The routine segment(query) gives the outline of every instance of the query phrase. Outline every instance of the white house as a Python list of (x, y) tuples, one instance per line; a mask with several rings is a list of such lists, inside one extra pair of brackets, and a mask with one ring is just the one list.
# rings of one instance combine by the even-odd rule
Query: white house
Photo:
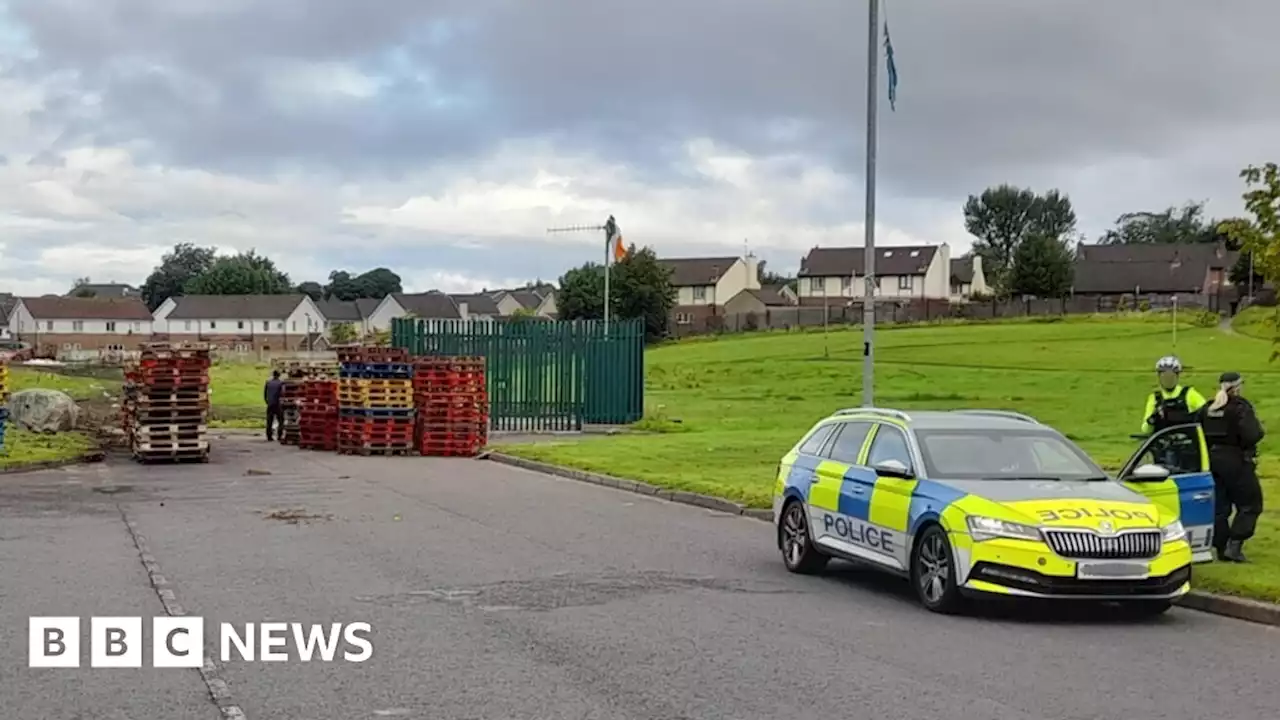
[(380, 305), (382, 301), (378, 299), (368, 298), (362, 298), (352, 301), (344, 301), (328, 299), (315, 302), (325, 320), (324, 330), (328, 335), (336, 325), (343, 324), (352, 325), (356, 332), (357, 337), (365, 337), (373, 332), (372, 316)]
[(951, 300), (958, 302), (966, 301), (976, 295), (980, 296), (990, 294), (990, 288), (987, 284), (982, 264), (982, 258), (975, 253), (970, 257), (964, 257), (951, 260)]
[(150, 341), (153, 330), (152, 316), (140, 299), (133, 297), (103, 299), (96, 298), (49, 296), (17, 298), (8, 316), (8, 326), (12, 336), (19, 341), (30, 343), (38, 354), (64, 357), (79, 351), (135, 351), (141, 343)]
[(317, 305), (305, 294), (280, 295), (188, 295), (169, 298), (157, 308), (154, 314), (156, 335), (175, 341), (207, 342), (241, 352), (253, 351), (322, 349), (326, 318)]
[[(877, 247), (875, 253), (876, 297), (908, 299), (948, 299), (951, 295), (951, 267), (949, 246), (944, 243), (939, 245)], [(865, 249), (860, 247), (815, 248), (803, 258), (798, 274), (797, 294), (803, 306), (863, 297), (865, 282)]]
[(677, 293), (676, 303), (672, 310), (672, 318), (678, 325), (704, 321), (708, 317), (723, 314), (723, 306), (744, 290), (759, 290), (758, 260), (752, 254), (744, 257), (668, 258), (658, 260), (659, 264), (671, 271), (670, 282)]

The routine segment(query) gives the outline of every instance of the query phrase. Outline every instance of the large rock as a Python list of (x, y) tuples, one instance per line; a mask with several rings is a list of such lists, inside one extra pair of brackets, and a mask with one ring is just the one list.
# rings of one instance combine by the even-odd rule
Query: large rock
[(60, 391), (45, 389), (29, 389), (13, 393), (9, 401), (10, 421), (34, 432), (62, 432), (76, 429), (80, 411), (74, 400), (68, 395)]

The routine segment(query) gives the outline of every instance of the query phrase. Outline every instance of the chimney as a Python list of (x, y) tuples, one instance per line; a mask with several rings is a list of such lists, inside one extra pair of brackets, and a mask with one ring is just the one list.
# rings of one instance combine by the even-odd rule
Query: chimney
[(463, 321), (469, 319), (468, 307), (468, 303), (465, 301), (459, 301), (457, 304), (460, 317)]
[(747, 275), (744, 289), (760, 289), (758, 259), (752, 254), (748, 254), (744, 259), (744, 263)]

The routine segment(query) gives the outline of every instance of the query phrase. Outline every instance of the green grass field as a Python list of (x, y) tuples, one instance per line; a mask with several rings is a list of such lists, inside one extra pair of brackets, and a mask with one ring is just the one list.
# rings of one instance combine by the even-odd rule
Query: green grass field
[[(876, 405), (905, 409), (990, 408), (1024, 411), (1062, 430), (1109, 468), (1119, 468), (1137, 447), (1129, 435), (1140, 430), (1144, 400), (1155, 384), (1154, 363), (1159, 356), (1175, 351), (1187, 368), (1183, 378), (1210, 396), (1220, 372), (1234, 369), (1246, 375), (1245, 391), (1274, 435), (1265, 441), (1261, 469), (1269, 498), (1280, 498), (1280, 369), (1269, 363), (1270, 342), (1219, 330), (1215, 321), (1184, 312), (1175, 339), (1170, 315), (1151, 314), (1114, 317), (883, 329), (877, 336)], [(721, 496), (756, 507), (768, 507), (777, 461), (812, 423), (835, 410), (861, 404), (861, 330), (854, 328), (830, 332), (768, 333), (695, 339), (655, 348), (646, 355), (647, 419), (640, 426), (659, 432), (500, 447), (505, 453), (640, 480), (667, 487)], [(1247, 566), (1211, 565), (1197, 573), (1198, 587), (1280, 601), (1280, 521), (1268, 512), (1248, 550), (1253, 563)]]

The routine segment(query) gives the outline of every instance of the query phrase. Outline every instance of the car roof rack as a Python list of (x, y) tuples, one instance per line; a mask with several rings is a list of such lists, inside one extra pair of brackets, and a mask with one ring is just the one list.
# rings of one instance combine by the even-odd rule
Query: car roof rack
[(865, 414), (886, 416), (906, 422), (910, 422), (911, 418), (906, 412), (894, 409), (875, 407), (856, 407), (852, 408), (846, 408), (835, 411), (831, 416), (838, 416), (858, 414)]
[(1011, 411), (976, 409), (974, 410), (964, 409), (952, 411), (956, 413), (991, 417), (995, 417), (1011, 419), (1038, 425), (1043, 424), (1035, 418), (1025, 414)]

